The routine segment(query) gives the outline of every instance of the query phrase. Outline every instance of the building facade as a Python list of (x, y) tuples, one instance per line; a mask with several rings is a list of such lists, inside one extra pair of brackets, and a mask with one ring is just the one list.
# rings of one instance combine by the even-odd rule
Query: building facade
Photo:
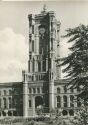
[(29, 25), (29, 54), (28, 67), (28, 71), (23, 71), (22, 74), (23, 79), (22, 82), (16, 83), (11, 83), (3, 84), (5, 83), (0, 84), (0, 116), (22, 116), (27, 117), (36, 115), (39, 108), (43, 109), (43, 113), (48, 113), (52, 111), (53, 110), (57, 110), (57, 112), (62, 111), (62, 114), (68, 116), (68, 115), (73, 116), (74, 114), (74, 110), (78, 107), (80, 107), (80, 102), (78, 103), (74, 100), (77, 93), (77, 92), (76, 88), (75, 91), (73, 88), (69, 89), (66, 88), (66, 83), (69, 82), (65, 80), (60, 78), (61, 72), (59, 65), (58, 67), (59, 62), (58, 59), (60, 58), (59, 53), (59, 39), (60, 23), (56, 18), (54, 11), (47, 11), (45, 7), (44, 5), (43, 11), (39, 14), (35, 15), (32, 14), (28, 15)]

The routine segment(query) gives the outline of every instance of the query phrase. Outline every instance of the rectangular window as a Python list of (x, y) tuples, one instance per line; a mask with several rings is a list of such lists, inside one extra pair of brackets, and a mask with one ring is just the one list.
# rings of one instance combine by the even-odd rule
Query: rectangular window
[(6, 90), (2, 91), (4, 92), (4, 95), (6, 95)]
[(34, 25), (32, 25), (32, 34), (34, 34)]
[(3, 102), (4, 108), (5, 110), (7, 108), (6, 103), (6, 98), (3, 98)]
[(0, 99), (0, 109), (1, 107), (1, 97)]
[(40, 73), (41, 69), (41, 62), (39, 60), (38, 65), (38, 70)]
[(29, 93), (31, 93), (32, 92), (30, 87), (29, 89)]
[(12, 100), (13, 99), (9, 98), (9, 109), (13, 108), (12, 107)]
[(32, 40), (32, 50), (34, 53), (34, 40)]
[(43, 60), (43, 71), (46, 71), (46, 60)]
[(29, 62), (28, 69), (30, 73), (30, 60)]
[(33, 106), (31, 104), (31, 100), (29, 100), (29, 107)]

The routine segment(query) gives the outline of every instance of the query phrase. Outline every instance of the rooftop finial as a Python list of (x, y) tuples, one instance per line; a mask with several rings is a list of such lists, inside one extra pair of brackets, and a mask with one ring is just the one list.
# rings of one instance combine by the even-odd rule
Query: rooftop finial
[(47, 9), (46, 4), (44, 4), (43, 9), (44, 13)]
[(44, 4), (43, 8), (42, 13), (45, 13), (47, 9), (46, 4)]

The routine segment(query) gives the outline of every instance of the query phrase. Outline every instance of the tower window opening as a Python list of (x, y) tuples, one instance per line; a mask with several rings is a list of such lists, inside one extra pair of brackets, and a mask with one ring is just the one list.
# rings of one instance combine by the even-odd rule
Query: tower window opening
[(29, 93), (32, 93), (32, 91), (30, 87), (29, 89)]
[(43, 60), (43, 71), (46, 71), (46, 60)]
[(81, 107), (81, 101), (79, 97), (77, 97), (77, 107)]
[(38, 70), (40, 73), (41, 69), (41, 62), (39, 60), (38, 65)]
[(74, 91), (73, 87), (71, 87), (70, 90), (71, 93), (75, 92)]
[(72, 95), (70, 95), (70, 107), (74, 107), (74, 96)]
[(34, 81), (34, 76), (32, 76), (32, 81)]
[(4, 109), (8, 108), (7, 107), (6, 102), (6, 98), (3, 98), (3, 101)]
[(57, 107), (60, 108), (61, 106), (61, 97), (59, 96), (57, 96)]
[(34, 53), (34, 40), (32, 40), (32, 50)]
[(63, 98), (64, 104), (63, 102), (65, 108), (66, 106), (67, 108), (67, 96), (64, 95)]
[(57, 89), (57, 93), (60, 93), (60, 88), (58, 87)]
[(12, 100), (9, 96), (9, 109), (12, 108)]
[(0, 109), (1, 107), (1, 97), (0, 99)]
[(29, 64), (28, 67), (29, 69), (28, 69), (30, 73), (30, 62), (29, 60)]
[(37, 93), (40, 93), (40, 88), (37, 88)]
[(68, 92), (67, 91), (67, 87), (65, 85), (64, 87), (64, 93)]
[(29, 100), (29, 108), (32, 107), (31, 100)]
[(34, 34), (34, 25), (32, 25), (32, 34)]
[(33, 93), (36, 93), (36, 89), (34, 87), (33, 89)]
[(35, 60), (33, 58), (32, 67), (33, 73), (35, 70)]
[(6, 95), (6, 90), (2, 91), (4, 92), (4, 95)]

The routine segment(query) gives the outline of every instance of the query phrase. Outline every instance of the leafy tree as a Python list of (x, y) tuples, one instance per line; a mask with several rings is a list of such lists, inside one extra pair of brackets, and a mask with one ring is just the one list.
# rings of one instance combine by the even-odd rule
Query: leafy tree
[(66, 35), (62, 36), (68, 38), (69, 38), (68, 43), (72, 43), (72, 45), (73, 46), (69, 47), (70, 53), (68, 56), (61, 59), (61, 66), (65, 66), (65, 67), (62, 71), (67, 73), (66, 78), (66, 79), (70, 79), (68, 85), (70, 85), (75, 88), (76, 88), (80, 87), (81, 89), (79, 96), (80, 97), (84, 100), (85, 100), (85, 105), (88, 99), (88, 26), (83, 25), (79, 25), (79, 26), (74, 28), (70, 28), (66, 30)]

